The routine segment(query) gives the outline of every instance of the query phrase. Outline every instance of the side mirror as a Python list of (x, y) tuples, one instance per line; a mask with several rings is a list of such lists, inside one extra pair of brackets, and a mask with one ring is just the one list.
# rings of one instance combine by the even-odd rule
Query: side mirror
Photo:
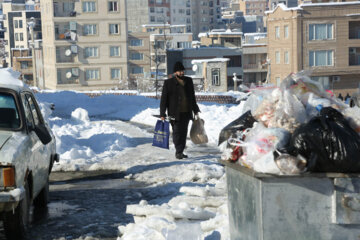
[(34, 130), (37, 135), (42, 143), (45, 145), (49, 143), (52, 139), (52, 137), (47, 129), (44, 124), (40, 124), (36, 126), (35, 126)]

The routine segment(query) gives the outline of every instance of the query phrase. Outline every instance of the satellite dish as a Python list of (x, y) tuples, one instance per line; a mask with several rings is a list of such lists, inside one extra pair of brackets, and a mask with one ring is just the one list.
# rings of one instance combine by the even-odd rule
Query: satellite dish
[(70, 49), (67, 49), (65, 52), (65, 56), (70, 56), (72, 53)]
[(198, 69), (198, 67), (195, 63), (192, 68), (192, 69), (195, 73)]
[(69, 79), (72, 77), (72, 73), (71, 72), (67, 72), (66, 74), (66, 78)]

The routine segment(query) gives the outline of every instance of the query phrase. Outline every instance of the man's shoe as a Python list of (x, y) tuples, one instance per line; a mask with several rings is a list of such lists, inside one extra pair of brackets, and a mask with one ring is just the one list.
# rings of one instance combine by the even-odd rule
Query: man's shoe
[(182, 153), (176, 153), (176, 155), (175, 155), (177, 159), (189, 158), (188, 157), (188, 156)]

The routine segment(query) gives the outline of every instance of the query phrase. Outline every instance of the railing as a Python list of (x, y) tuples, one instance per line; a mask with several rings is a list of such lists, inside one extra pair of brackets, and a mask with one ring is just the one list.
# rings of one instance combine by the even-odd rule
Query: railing
[(76, 11), (64, 12), (59, 12), (55, 11), (54, 13), (54, 17), (76, 17), (77, 13)]

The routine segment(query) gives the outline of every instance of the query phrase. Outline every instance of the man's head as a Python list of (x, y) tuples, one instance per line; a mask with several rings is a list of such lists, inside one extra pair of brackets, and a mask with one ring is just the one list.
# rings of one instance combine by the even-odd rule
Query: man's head
[(180, 62), (176, 62), (174, 66), (174, 70), (173, 68), (174, 71), (173, 71), (176, 76), (180, 77), (180, 78), (184, 76), (184, 71), (185, 69), (182, 63)]

